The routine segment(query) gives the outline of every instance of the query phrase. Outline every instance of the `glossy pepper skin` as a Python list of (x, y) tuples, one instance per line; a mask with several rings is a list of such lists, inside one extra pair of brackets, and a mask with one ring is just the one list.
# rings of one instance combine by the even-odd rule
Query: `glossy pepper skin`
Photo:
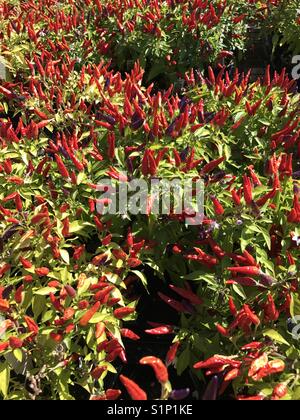
[(101, 304), (99, 301), (95, 303), (91, 309), (90, 309), (83, 315), (79, 321), (79, 325), (82, 327), (86, 327), (91, 319), (99, 309), (101, 305)]
[(172, 285), (168, 286), (175, 292), (182, 297), (188, 300), (193, 304), (195, 305), (199, 305), (203, 304), (203, 303), (202, 299), (197, 296), (196, 294), (189, 290), (177, 287), (177, 286)]
[(145, 391), (141, 388), (140, 388), (138, 384), (124, 375), (120, 375), (120, 380), (126, 389), (128, 393), (133, 400), (139, 400), (137, 401), (148, 400), (147, 395)]
[(121, 307), (123, 308), (118, 308), (114, 310), (114, 314), (115, 318), (120, 319), (126, 318), (126, 317), (135, 312), (135, 310), (134, 308), (126, 307)]
[(262, 273), (259, 267), (255, 266), (246, 266), (242, 267), (228, 267), (227, 269), (233, 273), (236, 273), (251, 276), (257, 276), (261, 274), (263, 274)]
[(212, 196), (211, 195), (211, 199), (213, 203), (214, 207), (215, 214), (218, 216), (222, 216), (225, 212), (224, 208), (220, 202), (216, 197)]
[(168, 370), (164, 363), (158, 358), (153, 356), (149, 356), (142, 358), (139, 363), (142, 365), (149, 365), (154, 371), (156, 378), (159, 382), (163, 384), (167, 382), (168, 382), (169, 379)]
[(180, 341), (177, 341), (177, 342), (171, 345), (169, 349), (166, 357), (166, 361), (167, 365), (170, 365), (174, 361), (176, 357), (181, 344)]
[(151, 329), (145, 330), (146, 333), (152, 335), (165, 335), (174, 334), (174, 327), (165, 325), (161, 325), (163, 326), (156, 327)]

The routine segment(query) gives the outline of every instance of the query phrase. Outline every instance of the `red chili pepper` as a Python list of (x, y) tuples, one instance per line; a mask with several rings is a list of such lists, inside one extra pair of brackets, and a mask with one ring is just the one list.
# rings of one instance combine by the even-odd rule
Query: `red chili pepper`
[(266, 367), (268, 363), (268, 357), (266, 353), (263, 353), (263, 354), (256, 358), (251, 364), (250, 368), (248, 372), (248, 376), (251, 377), (252, 377), (260, 370)]
[(271, 360), (268, 364), (266, 368), (266, 374), (269, 375), (282, 372), (285, 368), (285, 364), (283, 360), (279, 359), (275, 359), (277, 360)]
[(128, 230), (127, 238), (126, 240), (128, 247), (130, 247), (131, 248), (134, 244), (134, 238), (132, 233), (131, 230)]
[(103, 373), (107, 370), (107, 366), (99, 366), (95, 368), (94, 368), (91, 373), (91, 377), (92, 376), (94, 380), (99, 380)]
[(152, 150), (147, 149), (144, 154), (144, 156), (142, 162), (142, 172), (144, 176), (149, 176), (147, 175), (155, 176), (155, 175), (157, 171), (157, 165)]
[(254, 278), (248, 277), (236, 277), (233, 279), (229, 279), (231, 280), (226, 281), (226, 284), (239, 284), (243, 286), (256, 286), (257, 284), (257, 283)]
[(9, 340), (9, 346), (13, 349), (18, 349), (23, 347), (23, 340), (17, 337), (10, 337)]
[(217, 329), (220, 334), (226, 337), (230, 336), (229, 335), (229, 333), (228, 329), (225, 328), (221, 325), (217, 323), (216, 326)]
[(11, 174), (12, 170), (13, 170), (11, 161), (10, 159), (6, 159), (3, 164), (4, 169), (7, 175), (8, 173), (8, 175)]
[(0, 312), (8, 312), (10, 308), (10, 305), (8, 301), (4, 299), (0, 298)]
[(85, 245), (81, 245), (81, 246), (76, 247), (74, 252), (73, 257), (75, 260), (79, 260), (84, 253), (85, 251)]
[(121, 182), (128, 182), (128, 180), (127, 176), (119, 172), (114, 168), (110, 168), (110, 170), (105, 173), (113, 179), (117, 180)]
[(114, 249), (113, 248), (112, 253), (117, 260), (123, 260), (123, 261), (127, 259), (128, 256), (127, 255), (122, 249)]
[(250, 171), (250, 175), (255, 186), (262, 186), (262, 184), (258, 177), (255, 173), (253, 167), (254, 169), (253, 165), (249, 165), (251, 166), (248, 166), (248, 170)]
[(55, 280), (51, 281), (48, 283), (48, 285), (49, 287), (54, 288), (59, 288), (61, 287), (61, 283), (59, 281)]
[(272, 397), (275, 398), (282, 398), (288, 393), (288, 389), (287, 385), (283, 383), (279, 383), (274, 387)]
[(174, 334), (174, 327), (166, 325), (161, 325), (163, 326), (159, 326), (152, 329), (145, 330), (146, 333), (152, 335), (165, 335)]
[(123, 375), (120, 375), (120, 380), (127, 390), (127, 391), (132, 399), (135, 400), (147, 400), (147, 395), (144, 390), (141, 389), (138, 384), (137, 384), (132, 380)]
[(188, 255), (184, 258), (197, 261), (209, 267), (212, 267), (218, 264), (219, 260), (207, 254), (199, 248), (195, 247), (194, 248), (198, 255)]
[(238, 397), (237, 395), (237, 400), (242, 401), (260, 401), (265, 400), (266, 397), (264, 395), (260, 395), (246, 396), (239, 395)]
[(176, 301), (176, 300), (169, 297), (160, 292), (158, 294), (161, 299), (176, 311), (180, 313), (183, 313), (188, 312), (187, 308), (180, 302)]
[(80, 319), (79, 321), (79, 325), (82, 327), (86, 327), (87, 326), (89, 322), (95, 314), (96, 313), (97, 313), (101, 305), (101, 303), (100, 302), (96, 302), (93, 306), (93, 307), (88, 310)]
[(75, 298), (77, 293), (76, 293), (75, 289), (71, 286), (69, 285), (65, 285), (65, 289), (69, 297), (74, 298)]
[(70, 230), (70, 222), (68, 217), (66, 218), (62, 221), (63, 226), (62, 233), (62, 234), (64, 237), (65, 238), (69, 236)]
[(216, 215), (223, 215), (225, 211), (223, 207), (217, 198), (213, 196), (211, 196), (211, 199), (214, 205), (214, 210)]
[(70, 178), (70, 175), (65, 165), (59, 155), (55, 154), (55, 157), (58, 168), (60, 173), (63, 178), (68, 179)]
[(48, 275), (50, 271), (49, 269), (45, 267), (43, 267), (35, 269), (35, 273), (40, 277), (43, 277)]
[(259, 342), (254, 342), (250, 343), (241, 347), (241, 350), (257, 350), (263, 347), (263, 343)]
[(243, 188), (245, 201), (247, 205), (251, 205), (253, 199), (252, 192), (252, 185), (250, 179), (245, 174), (243, 177)]
[(22, 286), (19, 286), (15, 293), (15, 296), (14, 297), (17, 304), (21, 304), (23, 299), (23, 297), (24, 285), (20, 285)]
[(142, 261), (137, 258), (128, 258), (127, 263), (130, 268), (135, 268), (141, 265), (142, 263)]
[(25, 269), (29, 269), (32, 268), (32, 263), (26, 259), (22, 257), (20, 257), (20, 261), (23, 266)]
[(157, 358), (153, 356), (146, 356), (148, 357), (144, 357), (138, 362), (142, 365), (148, 365), (152, 367), (154, 371), (156, 378), (160, 383), (165, 384), (169, 379), (168, 370), (164, 363), (158, 358)]
[(261, 105), (262, 103), (262, 99), (260, 100), (258, 100), (255, 104), (251, 106), (247, 100), (246, 105), (246, 109), (249, 115), (254, 116), (257, 112), (257, 111)]
[(180, 155), (176, 149), (174, 149), (173, 152), (175, 161), (176, 167), (179, 167), (181, 164), (182, 163)]
[(135, 308), (126, 307), (122, 307), (114, 310), (114, 314), (115, 318), (120, 319), (126, 318), (126, 317), (135, 312)]
[(222, 249), (212, 238), (208, 238), (207, 242), (216, 256), (221, 259), (226, 255), (226, 252), (222, 250)]
[(5, 342), (0, 343), (0, 353), (1, 353), (7, 350), (9, 346), (9, 342), (7, 341)]
[(108, 302), (107, 300), (107, 305), (110, 307), (112, 307), (119, 303), (121, 300), (121, 298), (109, 298)]
[(85, 309), (87, 309), (90, 305), (88, 301), (86, 300), (80, 300), (82, 301), (78, 302), (78, 308), (82, 310)]
[(279, 313), (277, 309), (276, 308), (274, 300), (271, 294), (268, 294), (267, 299), (267, 303), (263, 306), (264, 310), (265, 320), (270, 321), (275, 321), (278, 319), (279, 315)]
[(109, 389), (107, 390), (106, 391), (106, 396), (107, 400), (115, 400), (119, 398), (121, 394), (121, 391), (116, 389)]
[(260, 324), (260, 320), (254, 313), (250, 308), (249, 305), (245, 304), (244, 304), (243, 308), (247, 316), (251, 321), (253, 323), (256, 325), (258, 325)]
[(260, 198), (256, 201), (257, 206), (260, 207), (264, 205), (267, 201), (273, 198), (274, 198), (277, 193), (277, 189), (273, 189), (273, 190), (268, 193), (267, 193)]
[(104, 334), (106, 327), (104, 323), (102, 322), (100, 322), (96, 324), (95, 331), (95, 335), (96, 339), (98, 339)]
[(74, 154), (70, 152), (69, 155), (74, 165), (80, 172), (84, 171), (84, 166), (77, 158)]
[(18, 194), (19, 193), (15, 192), (7, 196), (2, 199), (2, 202), (5, 203), (9, 201), (14, 200)]
[(112, 125), (108, 123), (103, 121), (95, 120), (95, 123), (97, 126), (105, 128), (109, 130), (113, 130), (114, 129), (113, 125)]
[(108, 286), (104, 288), (104, 289), (97, 292), (94, 297), (94, 300), (98, 301), (103, 302), (103, 301), (115, 288), (115, 286)]
[(188, 300), (193, 304), (195, 305), (199, 305), (203, 304), (203, 300), (200, 298), (194, 293), (192, 291), (177, 287), (173, 285), (169, 285), (170, 288), (179, 295), (184, 298)]
[(2, 206), (0, 204), (0, 209), (1, 213), (5, 216), (9, 216), (8, 217), (12, 215), (11, 211), (7, 209), (6, 209)]
[(243, 256), (246, 258), (247, 262), (247, 265), (255, 266), (259, 266), (258, 265), (254, 257), (246, 250), (243, 252)]
[(36, 171), (37, 175), (38, 173), (40, 176), (43, 171), (43, 169), (45, 165), (48, 161), (48, 157), (45, 157), (38, 165), (35, 171)]
[(48, 213), (49, 212), (43, 212), (45, 213), (40, 213), (32, 217), (31, 222), (32, 225), (34, 225), (40, 222), (45, 219), (49, 216)]
[(168, 352), (166, 357), (166, 361), (167, 365), (170, 365), (175, 359), (179, 348), (181, 344), (180, 341), (177, 341), (177, 342), (171, 345)]
[(210, 65), (208, 68), (209, 81), (210, 81), (212, 85), (215, 85), (216, 80), (215, 77), (213, 70)]
[(32, 333), (33, 333), (34, 336), (38, 334), (39, 330), (39, 328), (35, 321), (31, 318), (27, 316), (24, 316), (24, 319), (27, 325), (28, 331)]
[(112, 236), (113, 235), (109, 234), (107, 236), (102, 239), (102, 241), (101, 241), (103, 246), (108, 246), (111, 242)]
[(29, 275), (27, 275), (23, 277), (23, 281), (26, 283), (32, 283), (33, 281), (33, 276)]
[(57, 343), (61, 343), (63, 341), (64, 337), (63, 333), (61, 332), (56, 332), (58, 333), (52, 332), (50, 334), (50, 338)]
[(57, 311), (62, 312), (64, 311), (64, 308), (63, 307), (53, 293), (50, 293), (49, 296), (51, 302), (53, 306)]
[(262, 274), (262, 272), (260, 268), (256, 266), (245, 266), (243, 267), (228, 267), (227, 269), (232, 272), (235, 273), (252, 276), (257, 276)]
[(70, 307), (70, 308), (65, 309), (63, 315), (63, 317), (61, 318), (64, 323), (65, 323), (70, 320), (73, 319), (75, 312), (75, 310), (74, 309)]
[(135, 341), (140, 339), (140, 336), (139, 336), (133, 332), (133, 331), (129, 329), (124, 328), (122, 329), (121, 330), (121, 334), (122, 336), (131, 340), (134, 340)]
[(226, 366), (226, 365), (239, 368), (242, 364), (240, 361), (235, 360), (228, 357), (217, 355), (216, 355), (204, 361), (198, 362), (194, 365), (195, 370), (196, 369), (210, 369), (219, 366)]
[(233, 316), (237, 316), (238, 312), (235, 305), (233, 298), (230, 295), (229, 300), (229, 307), (230, 311)]
[(0, 86), (0, 93), (7, 97), (9, 99), (13, 99), (15, 95), (9, 90), (2, 86)]
[(39, 130), (45, 127), (50, 123), (51, 123), (51, 120), (47, 120), (39, 122), (36, 126), (38, 130)]

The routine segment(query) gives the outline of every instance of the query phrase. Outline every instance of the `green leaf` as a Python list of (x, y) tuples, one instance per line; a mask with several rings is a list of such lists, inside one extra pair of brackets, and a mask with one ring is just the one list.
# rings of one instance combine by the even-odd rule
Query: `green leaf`
[(265, 229), (261, 228), (261, 232), (264, 238), (266, 243), (269, 250), (271, 250), (271, 240), (269, 232)]
[(70, 224), (69, 232), (72, 233), (76, 233), (81, 231), (85, 229), (84, 228), (88, 226), (92, 226), (92, 224), (85, 222), (81, 222), (75, 221)]
[(50, 320), (55, 318), (55, 314), (54, 310), (50, 310), (46, 312), (45, 313), (42, 317), (42, 322), (45, 323)]
[(149, 82), (156, 77), (161, 73), (162, 73), (164, 69), (162, 65), (162, 63), (158, 63), (153, 65), (149, 73), (147, 81)]
[(279, 343), (284, 344), (289, 346), (289, 343), (284, 339), (280, 333), (275, 330), (271, 329), (269, 329), (263, 332), (263, 336), (266, 336), (270, 338), (274, 341)]
[(14, 357), (15, 357), (18, 362), (22, 363), (23, 357), (23, 353), (21, 349), (15, 349), (13, 352)]
[(1, 365), (0, 366), (0, 391), (4, 397), (5, 399), (7, 396), (9, 386), (10, 376), (10, 370), (7, 362), (6, 362)]
[(89, 322), (89, 324), (97, 324), (97, 323), (102, 321), (108, 317), (106, 314), (96, 313), (91, 319)]
[(64, 249), (61, 249), (60, 252), (61, 258), (62, 256), (63, 261), (65, 261), (68, 266), (70, 263), (70, 257), (68, 251)]
[(145, 275), (141, 272), (137, 270), (132, 270), (132, 274), (133, 273), (138, 277), (139, 277), (143, 285), (146, 289), (148, 292), (147, 283), (147, 279)]
[(300, 400), (300, 386), (297, 386), (294, 390), (293, 394), (292, 395), (292, 400)]
[(190, 349), (188, 345), (183, 352), (179, 355), (176, 366), (178, 375), (180, 376), (189, 365), (190, 361)]
[(235, 292), (236, 293), (245, 300), (247, 299), (246, 295), (245, 295), (243, 287), (240, 285), (233, 284), (233, 289)]
[(35, 292), (34, 293), (35, 295), (46, 296), (44, 295), (49, 295), (50, 293), (54, 293), (58, 290), (56, 288), (50, 287), (44, 287), (46, 288), (42, 288)]
[(46, 307), (46, 300), (44, 296), (40, 295), (37, 295), (33, 297), (32, 308), (34, 315), (35, 319), (37, 319), (42, 312), (43, 312)]
[(292, 295), (291, 293), (291, 300), (290, 309), (291, 315), (293, 318), (297, 315), (300, 315), (300, 300), (298, 296), (298, 295), (293, 293)]

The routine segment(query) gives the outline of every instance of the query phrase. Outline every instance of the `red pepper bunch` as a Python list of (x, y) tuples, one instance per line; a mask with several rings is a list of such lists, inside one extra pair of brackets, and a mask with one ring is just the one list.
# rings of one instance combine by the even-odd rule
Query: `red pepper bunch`
[[(142, 358), (139, 363), (142, 365), (147, 365), (153, 369), (155, 376), (157, 380), (161, 385), (161, 400), (168, 399), (171, 392), (171, 386), (169, 382), (169, 376), (167, 368), (164, 364), (159, 358), (152, 356), (148, 356)], [(126, 389), (128, 393), (133, 400), (147, 400), (148, 398), (146, 392), (135, 382), (131, 379), (123, 375), (120, 375), (120, 380)]]
[[(283, 360), (273, 358), (270, 360), (268, 353), (263, 351), (264, 343), (260, 342), (251, 342), (241, 348), (241, 352), (244, 353), (240, 361), (237, 356), (226, 357), (224, 356), (216, 355), (210, 358), (205, 361), (196, 363), (194, 366), (195, 369), (206, 369), (206, 374), (208, 376), (222, 373), (222, 380), (218, 386), (217, 392), (219, 396), (223, 394), (230, 384), (237, 378), (246, 377), (247, 384), (251, 381), (257, 382), (260, 381), (264, 378), (277, 374), (284, 371), (286, 366)], [(273, 393), (269, 394), (269, 399), (279, 399), (287, 395), (288, 389), (285, 384), (278, 384), (274, 386)], [(268, 396), (262, 393), (258, 396), (237, 396), (237, 400), (250, 399), (268, 399)]]

